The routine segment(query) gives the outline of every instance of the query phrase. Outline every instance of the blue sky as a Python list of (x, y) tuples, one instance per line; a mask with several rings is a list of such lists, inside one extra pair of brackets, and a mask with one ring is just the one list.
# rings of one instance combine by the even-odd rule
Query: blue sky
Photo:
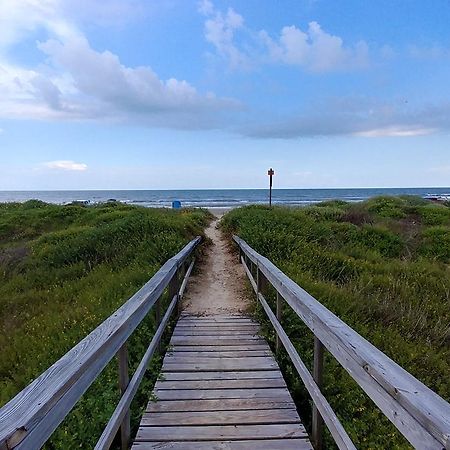
[(450, 2), (442, 0), (423, 1), (239, 0), (158, 0), (1, 0), (0, 5), (0, 190), (83, 189), (257, 188), (267, 186), (267, 168), (273, 166), (276, 171), (275, 186), (286, 188), (345, 187), (450, 186)]

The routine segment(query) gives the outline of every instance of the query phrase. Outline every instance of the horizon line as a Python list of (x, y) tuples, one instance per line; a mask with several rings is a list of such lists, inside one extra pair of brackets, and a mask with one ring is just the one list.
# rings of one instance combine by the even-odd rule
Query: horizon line
[[(68, 189), (0, 189), (0, 192), (76, 192), (99, 191), (130, 191), (128, 192), (137, 191), (214, 191), (214, 190), (218, 191), (251, 190), (269, 190), (268, 186), (263, 188), (179, 188), (171, 189), (141, 188), (137, 189), (105, 188), (98, 189), (94, 188)], [(274, 191), (281, 190), (342, 190), (381, 189), (450, 189), (450, 185), (448, 186), (393, 186), (385, 187), (387, 186), (369, 187), (317, 187), (275, 188), (271, 189)]]

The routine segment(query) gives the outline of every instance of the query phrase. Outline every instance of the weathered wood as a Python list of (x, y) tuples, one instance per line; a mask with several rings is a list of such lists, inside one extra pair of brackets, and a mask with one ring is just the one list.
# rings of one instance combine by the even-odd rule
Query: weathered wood
[(162, 401), (167, 400), (193, 400), (216, 399), (225, 399), (229, 398), (242, 399), (265, 398), (274, 398), (286, 401), (289, 401), (290, 395), (286, 388), (254, 388), (250, 389), (216, 389), (200, 390), (194, 389), (190, 390), (186, 389), (173, 390), (155, 389), (154, 393), (157, 399)]
[[(203, 333), (192, 336), (192, 328), (187, 332), (178, 327), (190, 320), (183, 315), (171, 340), (171, 348), (164, 358), (161, 376), (154, 388), (154, 401), (149, 402), (147, 410), (142, 419), (133, 449), (141, 448), (139, 443), (149, 442), (149, 448), (156, 448), (166, 442), (170, 445), (177, 443), (186, 445), (177, 448), (201, 448), (201, 442), (208, 443), (208, 448), (234, 448), (232, 442), (238, 442), (237, 448), (266, 448), (259, 443), (270, 441), (273, 449), (292, 448), (279, 443), (285, 441), (295, 442), (295, 448), (311, 448), (289, 392), (272, 353), (264, 339), (255, 335), (259, 328), (252, 322), (250, 335), (248, 326), (223, 332), (220, 325), (210, 327)], [(199, 344), (193, 346), (193, 340)]]
[(248, 370), (246, 371), (226, 371), (228, 372), (220, 371), (212, 371), (206, 372), (202, 371), (188, 372), (162, 372), (162, 376), (163, 380), (169, 381), (192, 380), (233, 380), (256, 379), (277, 379), (282, 378), (281, 372), (279, 370), (253, 371)]
[(167, 362), (177, 357), (192, 357), (196, 358), (200, 357), (217, 358), (235, 358), (258, 357), (267, 357), (272, 356), (270, 350), (257, 350), (235, 351), (237, 350), (229, 351), (222, 351), (221, 348), (223, 347), (219, 347), (217, 351), (178, 351), (178, 347), (174, 347), (176, 348), (167, 354)]
[(255, 425), (235, 425), (213, 426), (194, 426), (156, 427), (140, 427), (136, 436), (136, 441), (154, 440), (161, 441), (206, 440), (230, 440), (283, 438), (287, 439), (298, 438), (307, 438), (307, 435), (302, 425), (297, 424), (277, 424)]
[(155, 413), (145, 413), (142, 418), (141, 426), (161, 426), (206, 425), (231, 425), (254, 424), (295, 423), (300, 423), (299, 417), (295, 409), (274, 409), (270, 410), (258, 410), (254, 411), (250, 414), (246, 410), (228, 411), (213, 411), (191, 412)]
[(275, 439), (255, 440), (233, 441), (189, 441), (167, 442), (136, 442), (133, 447), (134, 450), (151, 450), (155, 449), (162, 450), (256, 450), (312, 450), (311, 444), (306, 440), (299, 438), (291, 439)]
[(250, 358), (246, 363), (246, 367), (243, 366), (243, 361), (239, 358), (222, 360), (218, 358), (211, 358), (211, 360), (199, 363), (195, 362), (183, 362), (175, 363), (165, 362), (163, 366), (163, 372), (170, 372), (203, 371), (231, 371), (258, 370), (262, 371), (276, 369), (279, 367), (274, 360), (266, 359), (263, 361), (251, 361), (258, 358)]
[[(121, 396), (125, 393), (129, 383), (128, 354), (127, 343), (124, 343), (118, 352), (119, 380), (119, 387)], [(130, 439), (130, 432), (131, 427), (130, 418), (130, 412), (128, 408), (124, 415), (120, 426), (121, 440), (121, 450), (127, 450), (129, 445)]]
[(293, 364), (301, 378), (305, 386), (312, 398), (314, 403), (321, 414), (333, 438), (339, 449), (352, 450), (357, 450), (336, 415), (316, 384), (312, 376), (298, 354), (294, 346), (277, 320), (262, 294), (258, 294), (258, 298), (289, 356)]
[(156, 389), (161, 390), (194, 389), (199, 389), (203, 390), (212, 389), (238, 389), (261, 388), (284, 388), (287, 386), (281, 377), (276, 379), (270, 378), (231, 379), (223, 380), (194, 380), (174, 381), (158, 381), (155, 386)]
[(177, 337), (175, 336), (172, 342), (174, 345), (179, 344), (190, 345), (188, 346), (201, 345), (199, 346), (215, 344), (216, 346), (245, 345), (259, 344), (264, 342), (264, 340), (257, 336), (248, 337), (244, 339), (242, 339), (224, 336), (212, 337), (203, 337), (205, 336), (198, 337), (194, 336), (188, 337)]
[(213, 331), (241, 333), (253, 333), (260, 328), (255, 324), (249, 324), (238, 326), (235, 325), (231, 326), (223, 326), (220, 324), (211, 325), (209, 326), (178, 326), (173, 330), (178, 333), (194, 332), (209, 332)]
[(170, 353), (177, 352), (193, 352), (191, 351), (200, 352), (207, 352), (212, 353), (218, 351), (250, 351), (248, 352), (257, 351), (271, 351), (267, 343), (263, 341), (257, 343), (253, 342), (249, 345), (221, 345), (219, 346), (211, 344), (212, 345), (178, 345), (168, 350)]
[(258, 264), (260, 269), (289, 305), (352, 377), (415, 448), (440, 449), (450, 446), (450, 405), (353, 330), (289, 278), (267, 259), (256, 252), (237, 236), (234, 239), (249, 259)]
[(215, 324), (222, 325), (229, 325), (256, 324), (253, 320), (243, 317), (236, 317), (230, 316), (218, 318), (214, 318), (214, 316), (206, 316), (202, 317), (195, 317), (194, 319), (182, 318), (182, 323), (188, 325), (217, 325)]
[[(323, 377), (324, 349), (323, 345), (317, 337), (314, 337), (314, 351), (313, 374), (313, 378), (317, 385), (320, 390), (322, 389)], [(312, 410), (312, 439), (315, 450), (321, 450), (323, 445), (323, 420), (317, 407), (313, 401)]]
[(173, 412), (196, 411), (215, 411), (244, 410), (251, 411), (269, 409), (289, 409), (296, 408), (292, 400), (282, 400), (274, 398), (254, 398), (252, 399), (206, 399), (193, 401), (189, 400), (151, 401), (147, 406), (147, 412), (164, 412), (169, 413)]
[(183, 274), (184, 278), (183, 277), (183, 281), (179, 290), (179, 294), (181, 300), (182, 299), (184, 295), (185, 289), (186, 289), (189, 278), (194, 266), (195, 262), (195, 258), (193, 258), (185, 274)]
[[(281, 323), (282, 317), (282, 302), (283, 300), (281, 296), (277, 290), (276, 295), (276, 316), (277, 320)], [(282, 345), (279, 337), (277, 334), (276, 339), (276, 352), (278, 355)]]
[(253, 338), (254, 336), (258, 336), (256, 329), (252, 330), (244, 330), (246, 331), (240, 330), (236, 331), (228, 330), (223, 330), (219, 329), (215, 330), (212, 329), (208, 330), (183, 330), (177, 329), (179, 330), (174, 330), (173, 336), (204, 336), (208, 337), (208, 336), (212, 337), (223, 336), (235, 337), (236, 336), (244, 338)]
[(224, 366), (233, 365), (239, 366), (245, 370), (251, 370), (250, 365), (259, 367), (276, 368), (276, 364), (271, 356), (248, 356), (244, 358), (240, 357), (216, 358), (212, 358), (209, 356), (194, 356), (196, 357), (185, 356), (184, 352), (169, 355), (164, 361), (164, 367), (169, 367), (174, 364), (194, 364), (197, 366), (223, 364)]
[(226, 330), (233, 331), (250, 331), (256, 330), (260, 327), (254, 323), (250, 323), (238, 325), (232, 324), (217, 324), (219, 323), (211, 324), (196, 324), (188, 325), (183, 322), (176, 326), (174, 331), (177, 330), (198, 330), (209, 331), (212, 329)]
[(119, 309), (8, 403), (0, 409), (0, 447), (23, 449), (35, 449), (40, 448), (107, 364), (113, 357), (152, 307), (166, 287), (176, 270), (177, 264), (186, 259), (200, 242), (200, 238), (196, 238), (187, 245), (175, 256), (166, 262), (151, 279)]
[[(161, 306), (162, 298), (160, 297), (156, 302), (154, 307), (155, 313), (155, 318), (156, 326), (160, 326), (159, 325), (161, 321)], [(162, 349), (161, 344), (161, 339), (158, 344), (158, 351), (160, 354)]]
[(138, 389), (150, 361), (159, 344), (162, 335), (169, 321), (178, 299), (178, 295), (175, 295), (165, 313), (163, 318), (134, 374), (109, 420), (108, 423), (96, 445), (95, 450), (105, 450), (109, 448), (113, 441), (115, 435), (120, 424), (124, 417), (128, 414), (131, 403)]

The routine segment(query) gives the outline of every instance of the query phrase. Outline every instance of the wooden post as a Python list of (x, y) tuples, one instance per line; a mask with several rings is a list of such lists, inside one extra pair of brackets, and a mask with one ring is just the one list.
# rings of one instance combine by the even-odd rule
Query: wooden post
[(269, 195), (269, 205), (271, 208), (272, 202), (272, 189), (273, 179), (274, 171), (271, 167), (268, 171), (269, 179), (270, 177)]
[(256, 265), (256, 285), (257, 289), (256, 294), (256, 311), (258, 311), (259, 301), (259, 299), (258, 294), (259, 294), (261, 290), (260, 282), (260, 273), (258, 265)]
[[(282, 303), (283, 299), (278, 291), (276, 293), (276, 316), (278, 321), (281, 325), (282, 313)], [(277, 332), (276, 341), (276, 353), (278, 354), (281, 348), (281, 342), (278, 334)]]
[[(169, 300), (169, 304), (172, 299), (173, 299), (174, 295), (178, 295), (179, 285), (179, 278), (178, 280), (179, 273), (179, 269), (177, 269), (177, 270), (169, 283), (168, 290)], [(178, 312), (178, 316), (180, 315), (181, 311), (181, 306), (179, 302), (178, 304), (177, 310)]]
[[(314, 380), (319, 388), (321, 389), (323, 381), (324, 347), (320, 340), (314, 335), (314, 352), (313, 375)], [(323, 443), (323, 420), (317, 408), (313, 402), (312, 415), (312, 441), (314, 446), (316, 450), (321, 450)]]
[[(127, 342), (125, 342), (118, 351), (119, 380), (119, 388), (122, 395), (123, 395), (129, 383), (128, 361), (128, 357)], [(128, 450), (129, 445), (130, 441), (130, 413), (129, 408), (122, 421), (120, 429), (121, 435), (121, 450)]]
[(259, 291), (265, 296), (267, 296), (269, 287), (269, 282), (264, 274), (260, 271), (259, 274), (259, 279), (260, 287)]
[[(155, 306), (155, 315), (156, 329), (158, 328), (161, 322), (161, 301), (162, 301), (161, 297), (156, 301)], [(160, 355), (161, 353), (161, 348), (162, 350), (161, 344), (161, 340), (159, 340), (157, 348)]]

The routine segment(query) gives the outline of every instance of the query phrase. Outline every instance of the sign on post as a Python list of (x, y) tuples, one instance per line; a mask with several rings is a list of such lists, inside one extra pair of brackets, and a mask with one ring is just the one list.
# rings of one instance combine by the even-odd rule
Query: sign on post
[(268, 174), (270, 179), (269, 198), (269, 205), (271, 208), (272, 200), (272, 185), (273, 181), (272, 178), (275, 172), (274, 172), (273, 168), (271, 168), (268, 170)]

